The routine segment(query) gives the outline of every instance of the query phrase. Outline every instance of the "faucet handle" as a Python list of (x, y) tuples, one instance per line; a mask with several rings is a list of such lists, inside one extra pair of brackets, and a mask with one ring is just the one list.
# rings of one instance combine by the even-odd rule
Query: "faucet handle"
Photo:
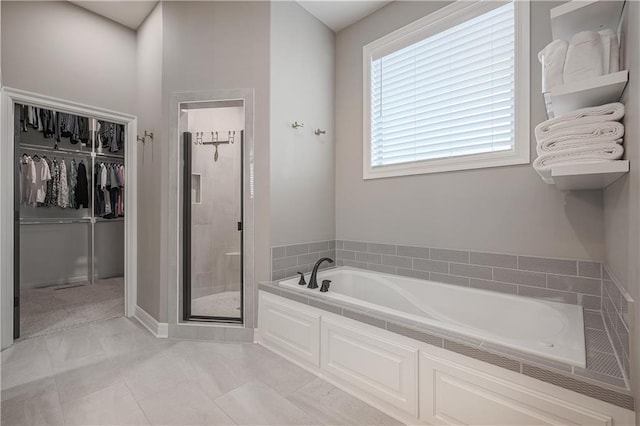
[(300, 278), (298, 284), (301, 285), (305, 285), (307, 284), (305, 280), (304, 273), (300, 272), (297, 272), (297, 274), (300, 274)]
[(331, 280), (323, 280), (322, 283), (320, 290), (320, 292), (326, 292), (328, 291), (330, 286)]

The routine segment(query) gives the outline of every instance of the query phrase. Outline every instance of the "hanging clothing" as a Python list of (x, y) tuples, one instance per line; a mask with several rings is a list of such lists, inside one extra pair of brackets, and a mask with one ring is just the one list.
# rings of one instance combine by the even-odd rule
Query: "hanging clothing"
[(47, 191), (51, 178), (50, 168), (45, 158), (38, 158), (33, 160), (34, 162), (35, 177), (32, 181), (31, 188), (29, 194), (29, 203), (35, 207), (38, 203), (44, 203), (46, 199)]
[(23, 154), (20, 160), (20, 204), (29, 204), (32, 197), (31, 192), (36, 182), (36, 169), (34, 161), (30, 156)]
[(89, 206), (88, 183), (87, 173), (85, 164), (81, 161), (78, 165), (77, 174), (77, 181), (75, 191), (75, 208), (78, 209), (82, 207), (87, 209)]
[(69, 207), (69, 198), (68, 177), (66, 163), (63, 159), (59, 166), (59, 178), (58, 201), (58, 206), (64, 209), (65, 208)]

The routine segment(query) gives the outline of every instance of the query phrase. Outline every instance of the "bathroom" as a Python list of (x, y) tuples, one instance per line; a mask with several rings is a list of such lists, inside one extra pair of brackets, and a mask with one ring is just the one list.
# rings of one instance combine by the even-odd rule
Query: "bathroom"
[[(531, 1), (518, 28), (525, 34), (527, 55), (516, 55), (521, 102), (515, 104), (517, 157), (502, 164), (448, 166), (437, 163), (435, 172), (401, 172), (393, 176), (367, 176), (367, 75), (362, 53), (387, 36), (458, 2), (413, 1), (369, 2), (123, 2), (118, 6), (100, 2), (1, 2), (3, 121), (12, 98), (48, 105), (47, 97), (68, 101), (67, 109), (91, 106), (96, 114), (115, 110), (127, 119), (131, 130), (126, 199), (124, 317), (12, 343), (11, 287), (13, 200), (2, 195), (0, 217), (2, 228), (2, 424), (122, 424), (126, 423), (193, 424), (362, 424), (523, 423), (634, 424), (640, 386), (640, 313), (633, 301), (640, 300), (640, 254), (638, 152), (638, 76), (640, 4), (625, 1), (620, 30), (620, 70), (628, 70), (628, 81), (622, 88), (625, 172), (603, 189), (567, 190), (545, 182), (536, 171), (536, 126), (548, 119), (539, 54), (552, 40), (552, 10), (574, 2)], [(492, 315), (517, 299), (559, 302), (584, 315), (585, 338), (607, 336), (606, 348), (598, 351), (605, 366), (615, 365), (614, 373), (575, 374), (576, 364), (540, 371), (540, 364), (504, 350), (499, 367), (468, 339), (462, 349), (436, 334), (408, 336), (406, 322), (395, 323), (386, 315), (344, 315), (339, 279), (330, 277), (335, 266), (446, 284), (442, 290), (454, 295), (459, 285), (509, 297), (505, 306), (492, 302), (473, 308)], [(235, 317), (210, 311), (202, 318), (189, 317), (185, 308), (195, 294), (197, 269), (198, 231), (185, 225), (187, 216), (196, 219), (198, 202), (184, 203), (185, 193), (196, 195), (196, 161), (207, 158), (209, 171), (228, 170), (243, 179), (240, 212), (228, 220), (236, 239), (220, 253), (242, 253), (233, 273), (241, 276), (241, 297)], [(350, 374), (330, 363), (326, 339), (339, 330), (350, 333), (335, 342), (363, 342), (356, 331), (395, 344), (378, 363), (380, 380), (394, 382), (402, 391)], [(242, 104), (241, 122), (185, 127), (184, 111), (230, 101)], [(459, 404), (502, 413), (504, 386), (510, 389), (509, 401), (525, 401), (526, 417), (473, 417), (479, 413), (455, 411)], [(300, 270), (308, 283), (313, 266), (322, 256), (335, 261), (322, 264), (316, 280), (332, 280), (325, 296), (309, 296), (297, 285)], [(426, 415), (429, 397), (424, 382), (443, 376), (440, 411)], [(13, 158), (7, 159), (3, 132), (0, 171), (2, 194), (11, 189)], [(319, 334), (309, 350), (295, 350), (281, 341), (309, 336), (304, 327)], [(185, 173), (183, 132), (191, 132), (192, 173)], [(228, 169), (231, 150), (239, 150), (243, 167)], [(204, 142), (226, 141), (236, 131), (235, 144), (196, 145), (199, 131)], [(203, 198), (217, 181), (207, 181), (203, 170), (200, 185)], [(469, 311), (461, 300), (446, 299), (447, 308)], [(562, 412), (547, 399), (561, 400), (573, 414)], [(277, 333), (281, 318), (288, 318), (281, 331), (298, 331), (293, 337)], [(294, 289), (283, 291), (277, 282), (294, 279)], [(382, 369), (390, 364), (403, 371), (401, 377)], [(67, 47), (60, 52), (47, 48), (49, 43)], [(138, 22), (123, 23), (137, 13), (142, 15)], [(481, 390), (459, 393), (460, 388)]]

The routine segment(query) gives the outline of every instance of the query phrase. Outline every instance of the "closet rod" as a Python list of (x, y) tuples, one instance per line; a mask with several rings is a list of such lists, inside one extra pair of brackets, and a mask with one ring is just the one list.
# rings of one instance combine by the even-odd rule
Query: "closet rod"
[(28, 150), (43, 151), (53, 153), (65, 154), (80, 155), (84, 156), (91, 157), (91, 151), (72, 150), (61, 148), (63, 149), (56, 149), (47, 147), (43, 147), (36, 145), (24, 144), (19, 145), (19, 150)]
[(91, 223), (91, 218), (83, 218), (81, 219), (59, 220), (37, 220), (33, 221), (29, 220), (21, 219), (20, 222), (21, 225), (29, 225), (52, 224), (61, 224), (84, 223)]

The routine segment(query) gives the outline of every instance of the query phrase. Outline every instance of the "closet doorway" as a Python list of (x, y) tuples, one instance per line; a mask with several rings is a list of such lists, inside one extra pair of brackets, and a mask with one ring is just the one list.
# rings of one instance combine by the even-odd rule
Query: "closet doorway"
[(183, 203), (184, 231), (184, 278), (183, 321), (209, 321), (235, 323), (243, 323), (243, 266), (244, 262), (243, 237), (243, 167), (245, 108), (244, 99), (201, 102), (186, 102), (180, 104), (180, 128), (184, 150)]
[[(11, 287), (3, 274), (2, 304), (3, 327), (2, 346), (6, 347), (14, 340), (34, 337), (95, 321), (133, 314), (135, 306), (135, 280), (136, 236), (135, 168), (127, 170), (134, 163), (129, 156), (135, 149), (135, 117), (107, 111), (6, 88), (3, 92), (3, 117), (8, 123), (1, 164), (3, 194), (11, 193), (12, 231), (11, 235), (12, 253), (2, 250), (2, 265), (10, 265)], [(2, 225), (8, 222), (8, 198), (2, 197)], [(10, 157), (11, 171), (10, 189), (6, 179)]]

